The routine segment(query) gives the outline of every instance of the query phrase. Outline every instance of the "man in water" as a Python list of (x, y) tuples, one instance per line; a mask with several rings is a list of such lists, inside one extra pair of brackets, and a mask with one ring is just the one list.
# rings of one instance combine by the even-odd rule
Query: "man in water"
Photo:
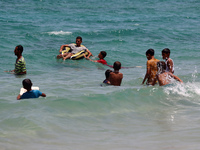
[(154, 80), (156, 76), (157, 72), (157, 63), (159, 60), (155, 58), (154, 57), (154, 50), (152, 49), (148, 49), (146, 52), (146, 56), (148, 60), (147, 63), (147, 67), (146, 74), (143, 80), (142, 84), (144, 84), (144, 83), (146, 80), (147, 78), (147, 80), (146, 84), (148, 85), (152, 85), (152, 83)]
[[(82, 41), (82, 37), (78, 36), (76, 39), (76, 44), (72, 43), (73, 44), (66, 44), (61, 46), (59, 52), (62, 54), (57, 55), (57, 59), (63, 58), (62, 59), (64, 60), (69, 59), (72, 55), (77, 53), (83, 50), (86, 50), (88, 53), (87, 59), (88, 58), (91, 56), (92, 56), (92, 54), (85, 46), (81, 45)], [(70, 49), (70, 51), (66, 53), (63, 54), (61, 53), (64, 48), (65, 47), (69, 47)]]

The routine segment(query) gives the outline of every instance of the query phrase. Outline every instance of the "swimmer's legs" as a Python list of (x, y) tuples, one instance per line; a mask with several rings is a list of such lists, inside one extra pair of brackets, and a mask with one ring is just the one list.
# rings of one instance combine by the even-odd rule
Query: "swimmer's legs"
[(63, 58), (69, 54), (70, 53), (63, 53), (65, 54), (61, 54), (57, 55), (57, 59)]
[(63, 60), (69, 59), (72, 55), (72, 53), (66, 53), (68, 54), (64, 56), (63, 54)]

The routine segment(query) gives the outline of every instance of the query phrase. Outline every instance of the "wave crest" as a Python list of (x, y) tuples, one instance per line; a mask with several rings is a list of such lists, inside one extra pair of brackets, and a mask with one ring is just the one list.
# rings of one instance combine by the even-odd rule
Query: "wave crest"
[(50, 35), (71, 35), (73, 33), (71, 32), (65, 32), (61, 30), (62, 31), (58, 31), (46, 32)]

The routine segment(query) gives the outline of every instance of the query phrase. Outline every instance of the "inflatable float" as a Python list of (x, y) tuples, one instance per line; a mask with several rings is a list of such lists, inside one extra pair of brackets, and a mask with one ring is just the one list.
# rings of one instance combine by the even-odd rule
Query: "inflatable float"
[[(26, 91), (27, 93), (27, 90), (23, 88), (21, 88), (20, 91), (20, 95), (23, 95)], [(31, 87), (32, 90), (39, 90), (39, 87)]]
[[(75, 60), (81, 59), (84, 58), (84, 53), (87, 57), (89, 53), (85, 50), (83, 50), (75, 54), (73, 54), (70, 58), (70, 59)], [(71, 51), (70, 47), (64, 47), (61, 53), (61, 54), (65, 54), (66, 53), (71, 52)], [(83, 46), (82, 44), (81, 46)]]

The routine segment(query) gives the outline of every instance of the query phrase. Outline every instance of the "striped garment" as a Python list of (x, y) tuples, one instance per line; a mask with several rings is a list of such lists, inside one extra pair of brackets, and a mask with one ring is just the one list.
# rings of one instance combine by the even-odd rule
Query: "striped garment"
[(18, 74), (22, 72), (25, 72), (26, 70), (26, 63), (24, 57), (23, 56), (16, 62), (15, 67), (15, 73)]

